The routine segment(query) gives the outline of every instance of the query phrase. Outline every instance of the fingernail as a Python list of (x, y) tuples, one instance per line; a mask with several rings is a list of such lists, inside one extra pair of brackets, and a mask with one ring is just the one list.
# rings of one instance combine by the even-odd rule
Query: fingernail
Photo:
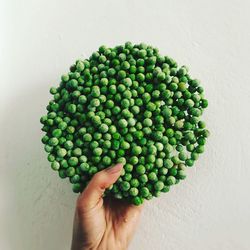
[(123, 167), (124, 166), (120, 163), (117, 164), (113, 166), (109, 166), (111, 167), (106, 168), (106, 170), (109, 174), (113, 174), (119, 172), (120, 172)]

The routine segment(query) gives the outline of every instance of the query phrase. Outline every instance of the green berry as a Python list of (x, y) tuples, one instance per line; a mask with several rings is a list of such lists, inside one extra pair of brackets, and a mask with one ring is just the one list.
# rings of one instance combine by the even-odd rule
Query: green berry
[(90, 168), (88, 163), (86, 162), (82, 163), (81, 162), (80, 167), (81, 171), (86, 172), (88, 172), (89, 168)]
[(178, 67), (177, 63), (170, 57), (161, 55), (158, 49), (143, 43), (137, 44), (127, 43), (111, 48), (103, 45), (86, 60), (77, 60), (70, 68), (69, 73), (62, 75), (60, 85), (50, 88), (52, 99), (46, 107), (47, 113), (40, 118), (43, 133), (42, 142), (52, 169), (56, 170), (61, 178), (69, 177), (74, 192), (78, 193), (83, 191), (95, 173), (117, 163), (123, 163), (123, 169), (119, 178), (104, 194), (111, 195), (118, 199), (125, 199), (136, 205), (142, 204), (145, 199), (149, 200), (163, 192), (168, 192), (170, 187), (186, 177), (185, 167), (191, 167), (204, 151), (207, 138), (209, 133), (204, 122), (201, 117), (208, 104), (204, 94), (204, 90), (199, 81), (191, 77), (186, 66)]
[(131, 151), (132, 155), (137, 155), (137, 156), (141, 154), (142, 152), (142, 148), (139, 146), (136, 146), (132, 147)]
[(145, 167), (142, 165), (138, 165), (136, 168), (136, 173), (138, 173), (140, 175), (144, 174), (146, 171)]
[(76, 157), (70, 157), (68, 161), (68, 164), (71, 166), (76, 166), (78, 163), (78, 158)]
[(153, 182), (157, 181), (158, 178), (157, 177), (156, 173), (152, 172), (150, 172), (148, 176), (148, 179)]
[(141, 205), (142, 203), (142, 201), (140, 197), (137, 196), (132, 199), (132, 203), (137, 206)]
[(57, 150), (57, 156), (63, 158), (65, 155), (66, 157), (67, 151), (67, 150), (63, 148), (61, 148)]
[(140, 191), (141, 196), (145, 198), (147, 198), (148, 197), (150, 193), (148, 188), (146, 187), (142, 187)]
[(135, 187), (131, 187), (129, 191), (129, 194), (132, 196), (137, 196), (139, 194), (139, 190)]
[(130, 189), (130, 185), (129, 182), (125, 181), (123, 181), (122, 183), (121, 181), (121, 185), (120, 183), (122, 191), (128, 191)]
[(75, 175), (75, 169), (76, 168), (70, 167), (66, 169), (66, 173), (68, 177), (71, 177)]
[(55, 161), (51, 163), (51, 168), (56, 171), (60, 169), (60, 163), (56, 161)]
[(161, 181), (157, 181), (154, 185), (155, 190), (157, 191), (161, 191), (164, 187), (164, 183)]
[(168, 179), (166, 180), (168, 185), (174, 185), (176, 182), (176, 180), (174, 176), (170, 176), (166, 178)]

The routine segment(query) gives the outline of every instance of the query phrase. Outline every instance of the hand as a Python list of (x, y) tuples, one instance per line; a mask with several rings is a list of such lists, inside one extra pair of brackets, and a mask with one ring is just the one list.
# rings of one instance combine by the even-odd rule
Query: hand
[(78, 199), (75, 214), (73, 234), (72, 245), (71, 250), (78, 250), (100, 249), (107, 250), (120, 250), (127, 249), (129, 243), (134, 233), (141, 212), (142, 206), (135, 206), (127, 203), (127, 202), (120, 200), (102, 197), (105, 190), (107, 188), (117, 181), (120, 175), (123, 167), (120, 163), (112, 167), (101, 171), (94, 175), (88, 185)]

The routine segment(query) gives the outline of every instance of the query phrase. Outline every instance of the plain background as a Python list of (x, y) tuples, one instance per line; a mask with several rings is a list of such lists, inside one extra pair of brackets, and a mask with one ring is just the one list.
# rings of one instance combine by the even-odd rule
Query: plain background
[(250, 151), (250, 28), (249, 1), (221, 0), (202, 1), (198, 0), (181, 1), (111, 0), (105, 1), (63, 0), (59, 1), (51, 0), (7, 0), (1, 1), (0, 14), (1, 35), (0, 124), (0, 212), (0, 250), (65, 250), (70, 248), (73, 214), (76, 197), (67, 181), (61, 181), (55, 172), (51, 170), (40, 140), (42, 134), (40, 130), (39, 117), (45, 113), (45, 107), (51, 97), (48, 92), (50, 86), (55, 86), (59, 83), (60, 75), (68, 71), (69, 66), (78, 58), (86, 58), (101, 45), (113, 46), (130, 40), (135, 43), (144, 42), (158, 47), (162, 54), (171, 56), (181, 65), (188, 65), (192, 76), (200, 79), (210, 104), (204, 116), (211, 133), (205, 152), (194, 167), (188, 171), (188, 178), (180, 184), (172, 188), (171, 192), (155, 199), (146, 205), (138, 231), (130, 247), (131, 250), (241, 250), (250, 249), (250, 172), (249, 167)]

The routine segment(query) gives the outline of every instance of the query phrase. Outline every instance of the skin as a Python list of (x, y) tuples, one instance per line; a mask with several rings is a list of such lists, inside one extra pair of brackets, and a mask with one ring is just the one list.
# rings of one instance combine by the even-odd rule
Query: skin
[(102, 197), (105, 190), (107, 188), (111, 185), (116, 182), (120, 175), (123, 167), (121, 163), (101, 171), (94, 176), (84, 191), (79, 197), (77, 201), (74, 222), (72, 244), (71, 250), (96, 250), (94, 249), (103, 250), (101, 249), (110, 250), (120, 250), (127, 249), (136, 229), (140, 215), (142, 210), (142, 206), (136, 206), (129, 204), (124, 201)]

